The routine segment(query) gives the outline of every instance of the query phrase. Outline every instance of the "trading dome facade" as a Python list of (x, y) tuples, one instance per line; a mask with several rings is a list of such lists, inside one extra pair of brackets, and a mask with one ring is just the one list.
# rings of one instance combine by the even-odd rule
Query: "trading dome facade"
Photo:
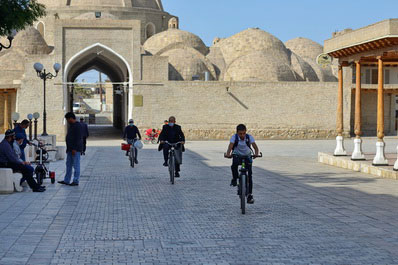
[[(3, 130), (11, 127), (10, 113), (16, 109), (23, 118), (29, 113), (40, 112), (42, 108), (43, 85), (33, 68), (33, 63), (40, 62), (50, 73), (55, 62), (63, 66), (55, 79), (47, 81), (46, 97), (52, 101), (46, 107), (49, 114), (47, 125), (48, 132), (64, 139), (66, 127), (63, 123), (65, 113), (73, 110), (73, 105), (78, 100), (85, 100), (88, 106), (94, 106), (89, 112), (112, 122), (114, 127), (121, 128), (133, 117), (141, 129), (155, 128), (169, 116), (176, 115), (179, 123), (183, 124), (188, 139), (225, 139), (233, 133), (237, 122), (243, 117), (254, 136), (261, 138), (308, 138), (327, 137), (334, 126), (334, 120), (323, 114), (332, 112), (328, 107), (332, 102), (330, 88), (334, 88), (335, 77), (331, 67), (321, 68), (316, 63), (316, 58), (322, 51), (322, 46), (308, 39), (298, 38), (284, 43), (272, 34), (257, 28), (250, 28), (226, 38), (215, 38), (213, 44), (208, 47), (201, 38), (193, 33), (179, 29), (179, 18), (165, 11), (161, 0), (38, 0), (47, 7), (47, 15), (36, 22), (34, 26), (18, 33), (11, 49), (0, 52), (0, 59), (5, 67), (0, 68), (0, 102), (3, 98), (7, 103), (0, 103), (0, 125)], [(93, 98), (84, 98), (76, 92), (80, 75), (91, 70), (96, 70), (106, 75), (106, 100), (98, 103), (106, 108), (94, 109), (98, 104), (90, 105)], [(315, 119), (304, 118), (300, 113), (306, 113), (310, 107)], [(316, 110), (310, 99), (323, 102)], [(39, 132), (42, 125), (39, 121)]]

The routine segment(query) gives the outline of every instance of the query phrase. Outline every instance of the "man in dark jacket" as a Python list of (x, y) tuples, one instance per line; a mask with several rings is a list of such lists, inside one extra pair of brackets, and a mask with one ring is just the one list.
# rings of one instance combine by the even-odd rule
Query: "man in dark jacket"
[[(68, 121), (69, 126), (66, 138), (67, 155), (66, 168), (66, 173), (63, 181), (59, 181), (58, 183), (72, 186), (79, 186), (80, 170), (80, 162), (81, 154), (83, 147), (82, 129), (80, 123), (76, 121), (76, 117), (73, 112), (69, 112), (65, 115), (65, 119)], [(72, 183), (70, 183), (71, 178), (72, 174), (72, 166), (74, 169), (74, 177)]]
[(17, 124), (14, 130), (15, 134), (22, 134), (24, 138), (23, 142), (20, 146), (21, 152), (21, 159), (24, 161), (26, 161), (25, 155), (25, 151), (24, 150), (29, 142), (27, 138), (26, 132), (26, 128), (28, 128), (30, 123), (29, 121), (25, 119), (19, 124)]
[[(132, 119), (129, 120), (129, 125), (125, 127), (124, 132), (123, 139), (125, 139), (128, 144), (134, 144), (134, 143), (137, 138), (140, 140), (141, 140), (141, 135), (137, 126), (134, 125), (134, 120)], [(138, 164), (138, 160), (137, 158), (138, 152), (137, 147), (135, 150), (135, 163)], [(130, 155), (129, 154), (129, 149), (126, 153), (126, 156)]]
[[(182, 158), (183, 144), (185, 144), (185, 137), (183, 132), (182, 131), (181, 126), (175, 124), (176, 120), (174, 116), (171, 116), (169, 119), (168, 124), (163, 126), (162, 132), (161, 133), (159, 137), (160, 142), (163, 148), (164, 161), (165, 161), (163, 165), (167, 167), (168, 165), (169, 152), (170, 146), (165, 142), (172, 143), (176, 143), (180, 142), (176, 149), (176, 155), (179, 156), (181, 162)], [(176, 172), (175, 177), (179, 177), (180, 165), (179, 163), (176, 163)]]
[(80, 122), (82, 129), (83, 146), (82, 153), (82, 155), (85, 155), (87, 140), (88, 136), (89, 138), (89, 134), (88, 125), (84, 122), (84, 118), (82, 117), (80, 118)]
[(29, 187), (35, 192), (41, 192), (45, 191), (45, 187), (38, 184), (36, 182), (33, 178), (33, 174), (34, 170), (33, 167), (29, 166), (29, 162), (21, 162), (18, 158), (12, 147), (13, 143), (15, 139), (15, 132), (12, 130), (7, 130), (5, 134), (5, 138), (3, 140), (0, 144), (0, 168), (11, 168), (15, 172), (21, 172), (24, 178), (28, 183)]

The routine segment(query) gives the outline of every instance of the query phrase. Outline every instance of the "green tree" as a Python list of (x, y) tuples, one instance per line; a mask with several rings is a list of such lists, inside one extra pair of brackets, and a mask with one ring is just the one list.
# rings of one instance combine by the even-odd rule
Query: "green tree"
[(45, 9), (44, 5), (37, 2), (37, 0), (0, 0), (0, 36), (8, 36), (13, 29), (17, 31), (22, 30), (27, 26), (32, 26), (37, 19), (46, 15)]

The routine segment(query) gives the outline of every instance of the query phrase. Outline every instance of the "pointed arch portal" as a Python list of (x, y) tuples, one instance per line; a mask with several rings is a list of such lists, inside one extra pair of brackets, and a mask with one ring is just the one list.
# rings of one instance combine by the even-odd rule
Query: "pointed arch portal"
[(96, 43), (82, 50), (74, 55), (66, 64), (64, 68), (63, 80), (64, 86), (64, 110), (69, 112), (72, 108), (73, 98), (73, 85), (69, 85), (74, 82), (79, 75), (90, 70), (96, 70), (105, 74), (108, 76), (113, 84), (114, 94), (114, 106), (113, 110), (114, 122), (114, 126), (120, 128), (126, 123), (128, 119), (132, 118), (133, 98), (133, 81), (132, 72), (129, 63), (119, 54), (112, 49), (100, 43)]

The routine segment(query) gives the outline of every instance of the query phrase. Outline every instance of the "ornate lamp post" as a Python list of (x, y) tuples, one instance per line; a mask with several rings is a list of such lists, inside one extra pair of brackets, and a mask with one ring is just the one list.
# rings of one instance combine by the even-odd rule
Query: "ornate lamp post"
[(11, 47), (12, 43), (13, 40), (17, 32), (15, 31), (17, 30), (12, 30), (9, 34), (7, 38), (9, 42), (9, 44), (10, 45), (6, 46), (0, 43), (0, 52), (3, 48), (5, 49), (9, 49)]
[(41, 115), (37, 112), (35, 112), (34, 114), (33, 112), (34, 124), (34, 139), (37, 140), (37, 127), (38, 119), (40, 116)]
[(47, 117), (46, 110), (46, 83), (47, 79), (51, 79), (55, 78), (58, 74), (59, 70), (61, 69), (61, 65), (59, 63), (55, 63), (53, 67), (56, 73), (54, 76), (52, 73), (46, 72), (46, 69), (43, 69), (43, 65), (40, 63), (35, 63), (34, 66), (35, 71), (36, 69), (37, 75), (37, 76), (43, 80), (44, 86), (44, 94), (43, 92), (44, 97), (43, 108), (44, 106), (43, 113), (43, 131), (42, 136), (48, 136), (46, 129), (46, 115)]
[(29, 114), (28, 113), (27, 118), (29, 121), (29, 141), (32, 141), (32, 124), (33, 114)]

